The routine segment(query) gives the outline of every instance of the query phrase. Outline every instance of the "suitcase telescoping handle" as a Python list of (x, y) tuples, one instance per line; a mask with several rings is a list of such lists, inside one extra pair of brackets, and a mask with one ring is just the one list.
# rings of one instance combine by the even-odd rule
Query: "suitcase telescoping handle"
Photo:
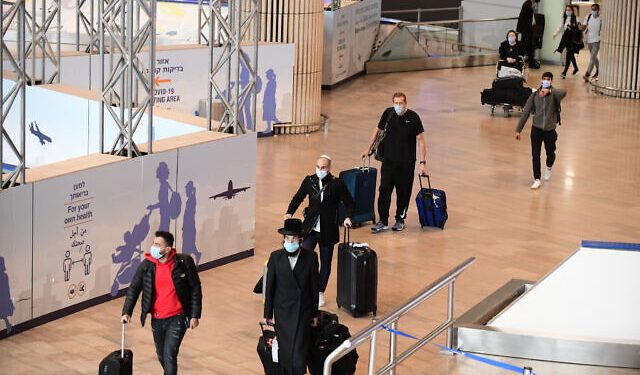
[(349, 226), (345, 226), (343, 238), (343, 243), (349, 243), (350, 241), (350, 228)]
[(431, 189), (431, 187), (430, 178), (428, 174), (423, 174), (425, 175), (419, 174), (419, 181), (421, 190), (423, 189), (422, 178), (425, 177), (426, 177), (428, 184), (428, 188)]
[(121, 358), (123, 358), (125, 357), (124, 353), (125, 341), (125, 324), (126, 323), (122, 322), (122, 326), (121, 341)]
[[(362, 166), (360, 169), (368, 172), (371, 168), (371, 157), (370, 155), (366, 157), (363, 157), (362, 160)], [(365, 160), (366, 158), (367, 162), (365, 162)]]

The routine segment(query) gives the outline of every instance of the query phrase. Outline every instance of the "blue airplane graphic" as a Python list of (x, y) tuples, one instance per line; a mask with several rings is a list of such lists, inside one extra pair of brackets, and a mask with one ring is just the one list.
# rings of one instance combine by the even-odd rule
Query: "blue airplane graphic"
[[(41, 132), (36, 122), (32, 121), (29, 126), (30, 132), (38, 138), (41, 145), (45, 145), (45, 141), (46, 142), (52, 143), (52, 139), (48, 136)], [(34, 128), (35, 125), (35, 130)]]
[(229, 200), (229, 199), (233, 199), (238, 193), (243, 192), (249, 189), (251, 187), (246, 187), (238, 188), (234, 189), (232, 180), (229, 180), (228, 185), (228, 190), (215, 195), (209, 197), (209, 199), (214, 199), (221, 198)]

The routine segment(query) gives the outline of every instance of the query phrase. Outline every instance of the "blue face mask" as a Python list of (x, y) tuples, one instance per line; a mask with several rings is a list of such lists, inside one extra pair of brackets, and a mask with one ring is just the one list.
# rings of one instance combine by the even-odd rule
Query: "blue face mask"
[(325, 178), (328, 174), (328, 171), (324, 170), (323, 170), (316, 168), (316, 173), (317, 177), (321, 180)]
[(591, 13), (593, 17), (597, 17), (598, 15), (598, 11), (593, 11), (592, 9)]
[(508, 40), (509, 44), (514, 45), (516, 41), (516, 38), (513, 36), (508, 36)]
[(565, 15), (568, 17), (570, 17), (572, 15), (572, 11), (565, 11)]
[(541, 87), (542, 85), (542, 88), (548, 89), (551, 85), (551, 81), (547, 80), (542, 80)]
[(403, 112), (404, 108), (403, 106), (398, 104), (394, 104), (393, 106), (396, 113), (399, 115)]
[(160, 259), (164, 256), (161, 252), (161, 248), (160, 248), (156, 246), (151, 246), (150, 251), (151, 256), (156, 259)]
[(285, 241), (284, 242), (284, 249), (289, 253), (293, 253), (299, 249), (299, 243), (297, 242), (293, 242), (293, 243)]

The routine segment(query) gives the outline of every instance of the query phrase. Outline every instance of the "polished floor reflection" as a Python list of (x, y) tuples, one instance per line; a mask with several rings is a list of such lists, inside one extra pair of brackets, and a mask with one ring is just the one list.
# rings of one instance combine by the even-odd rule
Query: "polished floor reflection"
[[(367, 242), (379, 253), (379, 314), (384, 314), (469, 256), (477, 257), (477, 262), (456, 284), (456, 313), (461, 313), (513, 278), (537, 280), (572, 253), (583, 239), (639, 242), (640, 204), (640, 102), (597, 96), (577, 77), (559, 80), (560, 67), (549, 67), (557, 77), (555, 85), (569, 90), (563, 107), (554, 177), (538, 191), (529, 190), (532, 180), (528, 122), (523, 140), (515, 141), (514, 132), (518, 116), (504, 117), (500, 112), (491, 117), (489, 108), (480, 106), (480, 91), (491, 84), (494, 67), (486, 67), (363, 76), (323, 94), (323, 113), (330, 118), (327, 130), (306, 136), (282, 136), (259, 140), (255, 257), (202, 273), (205, 312), (199, 329), (187, 334), (180, 353), (181, 374), (260, 374), (261, 366), (255, 351), (262, 305), (260, 297), (250, 292), (270, 251), (279, 246), (278, 229), (289, 200), (305, 174), (312, 174), (316, 157), (323, 153), (333, 156), (335, 173), (360, 164), (359, 155), (384, 108), (390, 105), (393, 91), (405, 91), (410, 107), (419, 113), (425, 125), (428, 150), (427, 166), (434, 186), (447, 191), (450, 218), (444, 231), (420, 230), (412, 200), (405, 232), (371, 235), (366, 227), (353, 231), (352, 240)], [(99, 359), (119, 345), (119, 318), (122, 302), (121, 298), (1, 341), (0, 374), (95, 374)], [(399, 368), (400, 374), (501, 374), (499, 370), (463, 358), (441, 355), (435, 347), (426, 348)], [(128, 329), (127, 345), (134, 350), (135, 374), (160, 374), (154, 351), (150, 329), (135, 323)], [(401, 328), (417, 336), (438, 324), (445, 316), (445, 295), (439, 295), (401, 321)], [(539, 374), (571, 374), (626, 375), (637, 374), (637, 370), (614, 369), (507, 359), (509, 363), (532, 366)], [(340, 317), (353, 333), (368, 324), (368, 319), (353, 319), (341, 312)], [(327, 310), (336, 311), (334, 273), (327, 288)], [(364, 373), (367, 349), (360, 350), (359, 373)], [(542, 70), (530, 72), (529, 82), (538, 82)], [(412, 343), (399, 339), (400, 350)]]

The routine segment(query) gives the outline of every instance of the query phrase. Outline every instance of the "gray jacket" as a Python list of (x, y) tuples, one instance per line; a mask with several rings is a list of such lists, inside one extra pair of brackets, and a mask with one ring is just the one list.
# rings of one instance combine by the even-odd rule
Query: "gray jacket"
[(552, 86), (549, 94), (543, 97), (539, 95), (539, 91), (534, 92), (528, 99), (526, 103), (516, 129), (517, 134), (521, 132), (530, 114), (533, 114), (533, 126), (546, 131), (554, 130), (556, 127), (558, 116), (558, 107), (561, 101), (566, 95), (566, 90), (558, 89)]

